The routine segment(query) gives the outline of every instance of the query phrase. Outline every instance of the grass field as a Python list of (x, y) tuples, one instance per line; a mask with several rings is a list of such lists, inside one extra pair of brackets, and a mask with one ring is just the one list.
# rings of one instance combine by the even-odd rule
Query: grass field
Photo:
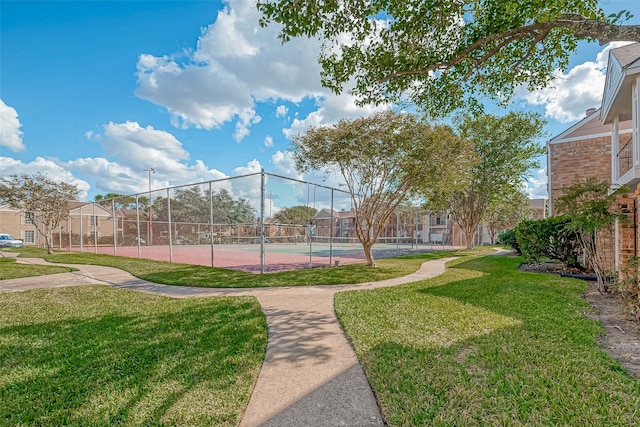
[(44, 275), (74, 271), (74, 269), (60, 266), (34, 265), (27, 266), (22, 264), (18, 264), (14, 258), (0, 258), (0, 280)]
[(586, 288), (585, 282), (549, 275), (518, 272), (517, 267), (523, 259), (507, 257), (485, 257), (481, 258), (464, 258), (449, 263), (450, 268), (444, 275), (430, 280), (402, 286), (368, 291), (347, 292), (336, 295), (336, 312), (361, 361), (388, 423), (393, 426), (435, 425), (440, 426), (465, 425), (596, 425), (623, 426), (640, 425), (640, 381), (628, 374), (597, 345), (597, 336), (603, 331), (598, 323), (583, 316), (591, 307), (580, 297)]
[(236, 426), (240, 421), (264, 358), (267, 332), (265, 319), (256, 300), (252, 298), (213, 298), (178, 300), (102, 286), (86, 286), (0, 294), (0, 426), (80, 426), (103, 425), (144, 426), (154, 425), (195, 426)]
[[(89, 264), (109, 266), (125, 270), (137, 277), (157, 283), (184, 286), (219, 288), (239, 288), (343, 284), (359, 283), (382, 280), (414, 273), (427, 260), (453, 256), (467, 256), (471, 254), (484, 254), (493, 252), (492, 248), (480, 248), (473, 251), (452, 251), (436, 252), (377, 260), (379, 267), (372, 269), (363, 264), (353, 264), (336, 267), (328, 267), (271, 273), (258, 275), (240, 271), (186, 264), (172, 263), (135, 258), (120, 257), (109, 255), (78, 253), (61, 253), (57, 252), (52, 255), (47, 255), (45, 250), (30, 248), (21, 250), (21, 257), (39, 257), (51, 262), (74, 264)], [(27, 271), (30, 266), (22, 266), (23, 271)], [(36, 271), (34, 275), (41, 274)]]
[[(601, 325), (582, 314), (592, 309), (581, 297), (587, 286), (583, 281), (518, 271), (519, 257), (478, 257), (491, 249), (417, 255), (380, 261), (382, 268), (372, 270), (361, 265), (257, 275), (226, 270), (89, 254), (56, 254), (49, 259), (69, 263), (101, 263), (126, 269), (138, 276), (176, 284), (260, 286), (303, 284), (353, 283), (393, 277), (413, 272), (425, 260), (443, 256), (460, 256), (442, 276), (417, 283), (368, 291), (353, 291), (336, 294), (336, 312), (366, 372), (387, 421), (391, 426), (512, 425), (593, 425), (626, 426), (640, 424), (640, 383), (597, 346)], [(236, 425), (240, 420), (265, 353), (267, 332), (265, 319), (253, 298), (216, 298), (177, 300), (101, 286), (85, 286), (2, 294), (0, 299), (0, 425)]]

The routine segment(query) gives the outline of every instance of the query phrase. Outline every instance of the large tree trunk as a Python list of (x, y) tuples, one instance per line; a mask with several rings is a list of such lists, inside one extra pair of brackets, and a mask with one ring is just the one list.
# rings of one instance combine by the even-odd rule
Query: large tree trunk
[(376, 267), (377, 265), (374, 259), (372, 251), (373, 243), (367, 242), (363, 244), (363, 250), (367, 261), (367, 265), (372, 267)]
[(474, 245), (473, 240), (477, 230), (477, 225), (469, 224), (465, 224), (463, 231), (465, 236), (466, 244), (466, 249), (473, 249)]

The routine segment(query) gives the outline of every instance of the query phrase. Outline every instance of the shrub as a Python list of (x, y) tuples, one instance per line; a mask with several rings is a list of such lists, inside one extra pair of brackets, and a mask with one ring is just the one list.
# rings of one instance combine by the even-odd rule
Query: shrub
[(567, 227), (570, 221), (569, 216), (553, 216), (540, 220), (523, 220), (516, 226), (515, 231), (516, 238), (522, 254), (528, 262), (538, 262), (546, 258), (558, 260), (569, 266), (579, 267), (578, 259), (579, 249), (579, 243), (576, 233)]
[(500, 233), (499, 236), (499, 240), (501, 243), (510, 247), (517, 253), (515, 254), (521, 255), (521, 253), (516, 236), (515, 230), (511, 229)]
[(547, 257), (548, 249), (550, 242), (545, 220), (524, 220), (519, 222), (515, 229), (516, 238), (522, 255), (529, 263), (534, 262), (538, 262)]

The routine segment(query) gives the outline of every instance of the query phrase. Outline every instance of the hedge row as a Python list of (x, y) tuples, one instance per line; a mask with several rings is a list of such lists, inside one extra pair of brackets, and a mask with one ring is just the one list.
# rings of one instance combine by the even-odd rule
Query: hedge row
[(569, 266), (580, 266), (578, 261), (579, 253), (579, 243), (577, 234), (566, 227), (572, 220), (567, 216), (554, 216), (539, 220), (524, 220), (519, 223), (514, 230), (510, 230), (500, 234), (500, 242), (513, 248), (517, 253), (522, 255), (529, 262), (538, 262), (548, 259), (558, 260)]

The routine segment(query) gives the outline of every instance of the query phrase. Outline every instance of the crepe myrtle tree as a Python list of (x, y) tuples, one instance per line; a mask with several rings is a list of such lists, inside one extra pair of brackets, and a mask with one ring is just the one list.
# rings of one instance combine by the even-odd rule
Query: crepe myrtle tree
[(69, 214), (68, 202), (77, 200), (79, 191), (77, 186), (64, 182), (55, 181), (40, 173), (31, 176), (26, 174), (18, 175), (16, 174), (0, 178), (0, 204), (5, 204), (19, 211), (35, 226), (37, 231), (43, 238), (49, 254), (53, 254), (52, 231), (68, 218)]
[(376, 113), (368, 117), (351, 120), (341, 120), (330, 127), (312, 127), (293, 138), (293, 151), (297, 169), (302, 172), (317, 170), (340, 174), (350, 194), (355, 214), (355, 233), (363, 247), (368, 266), (376, 266), (372, 249), (389, 217), (418, 184), (429, 185), (452, 179), (462, 167), (465, 152), (469, 151), (468, 142), (459, 137), (447, 126), (432, 126), (422, 117), (412, 114), (388, 111)]
[(486, 224), (491, 244), (496, 244), (496, 237), (500, 231), (514, 228), (520, 220), (531, 218), (533, 211), (530, 206), (529, 196), (525, 191), (522, 185), (518, 184), (508, 184), (501, 190), (497, 194), (488, 204), (481, 221)]
[(509, 187), (521, 185), (528, 175), (530, 170), (539, 166), (539, 156), (544, 153), (544, 147), (537, 143), (537, 139), (543, 136), (542, 130), (545, 123), (537, 113), (511, 112), (503, 117), (484, 114), (473, 116), (468, 115), (458, 116), (455, 120), (458, 135), (473, 143), (473, 150), (477, 161), (468, 163), (465, 171), (458, 176), (457, 187), (429, 185), (423, 188), (422, 193), (428, 202), (427, 207), (435, 211), (446, 211), (451, 213), (452, 218), (460, 227), (465, 238), (467, 250), (473, 248), (473, 240), (479, 224), (492, 203), (496, 202)]
[(615, 223), (616, 219), (627, 220), (626, 216), (616, 212), (616, 201), (618, 196), (629, 192), (629, 188), (625, 186), (613, 186), (606, 180), (599, 181), (592, 177), (580, 180), (576, 178), (570, 185), (562, 189), (563, 195), (558, 199), (557, 208), (559, 213), (568, 215), (570, 219), (569, 223), (566, 227), (577, 234), (582, 251), (585, 255), (587, 266), (593, 270), (596, 276), (598, 289), (601, 293), (609, 291), (605, 269), (606, 265), (602, 250), (599, 246), (597, 234), (602, 229)]
[(567, 69), (571, 55), (576, 52), (580, 40), (597, 41), (603, 44), (615, 41), (640, 41), (640, 25), (623, 25), (632, 16), (627, 10), (607, 17), (596, 0), (355, 0), (258, 0), (258, 9), (262, 12), (261, 25), (281, 24), (280, 38), (284, 43), (295, 37), (318, 38), (323, 42), (319, 60), (323, 85), (339, 94), (347, 85), (362, 104), (396, 102), (407, 98), (433, 116), (442, 117), (459, 108), (481, 109), (481, 104), (486, 98), (506, 105), (520, 85), (532, 90), (547, 86), (553, 78), (555, 69)]

